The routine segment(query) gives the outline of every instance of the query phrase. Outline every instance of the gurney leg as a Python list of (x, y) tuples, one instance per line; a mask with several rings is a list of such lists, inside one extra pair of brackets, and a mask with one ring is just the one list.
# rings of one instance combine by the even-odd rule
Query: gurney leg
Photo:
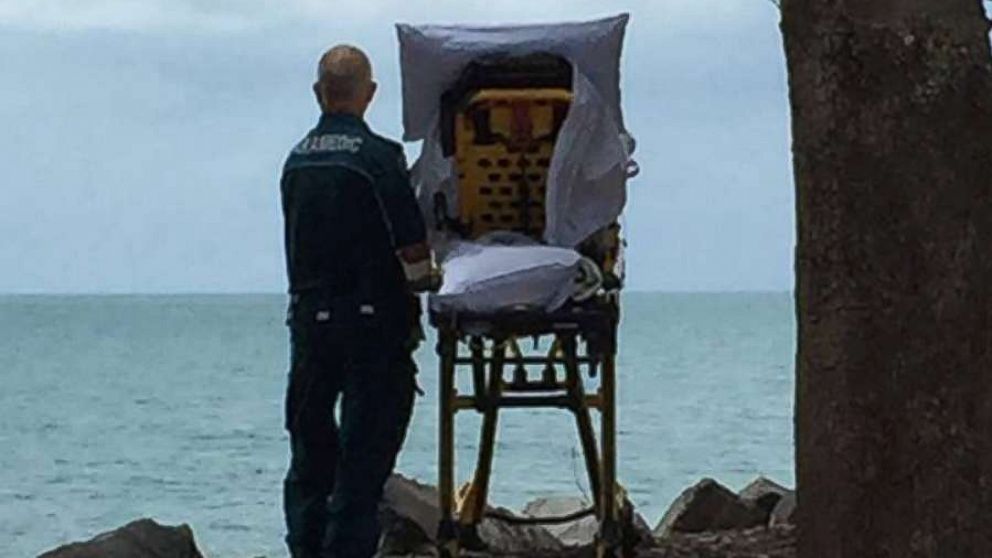
[(569, 394), (574, 401), (575, 406), (572, 410), (574, 414), (594, 502), (598, 514), (601, 514), (600, 501), (600, 493), (601, 489), (599, 455), (589, 407), (586, 400), (583, 382), (577, 359), (577, 343), (574, 336), (559, 336), (566, 362), (566, 384)]
[(439, 455), (439, 491), (441, 518), (437, 539), (441, 556), (453, 557), (458, 555), (458, 538), (457, 527), (454, 517), (454, 428), (455, 409), (454, 402), (456, 395), (454, 382), (455, 370), (455, 359), (457, 351), (457, 337), (450, 331), (442, 329), (439, 333), (438, 350), (440, 358), (440, 377), (439, 428), (440, 432)]
[(481, 386), (484, 391), (476, 393), (476, 398), (480, 400), (483, 411), (478, 461), (472, 484), (469, 488), (469, 494), (466, 500), (464, 509), (460, 510), (459, 519), (461, 534), (461, 546), (474, 550), (482, 550), (485, 546), (478, 535), (477, 527), (484, 517), (485, 513), (491, 476), (498, 422), (499, 400), (502, 390), (503, 367), (505, 360), (505, 344), (497, 338), (493, 343), (493, 352), (489, 370), (488, 385)]
[(604, 358), (600, 391), (601, 398), (602, 478), (600, 489), (600, 529), (597, 542), (597, 556), (608, 557), (618, 556), (622, 545), (622, 534), (619, 522), (619, 507), (616, 500), (616, 429), (615, 413), (616, 409), (615, 360), (614, 355), (608, 354)]

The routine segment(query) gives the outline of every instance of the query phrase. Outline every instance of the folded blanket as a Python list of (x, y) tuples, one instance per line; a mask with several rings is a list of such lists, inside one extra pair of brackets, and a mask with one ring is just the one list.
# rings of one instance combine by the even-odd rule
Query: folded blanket
[(431, 308), (437, 311), (497, 312), (503, 310), (529, 309), (554, 311), (571, 298), (587, 296), (599, 288), (602, 279), (595, 264), (572, 249), (536, 244), (526, 239), (513, 236), (501, 235), (474, 242), (454, 241), (444, 249), (440, 265), (443, 272), (443, 282), (439, 292), (430, 297)]

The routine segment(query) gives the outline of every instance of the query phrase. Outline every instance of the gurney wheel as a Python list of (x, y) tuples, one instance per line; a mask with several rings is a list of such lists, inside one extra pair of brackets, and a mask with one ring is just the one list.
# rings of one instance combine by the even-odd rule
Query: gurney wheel
[(456, 541), (450, 541), (445, 543), (438, 543), (437, 548), (439, 558), (459, 558), (461, 551)]
[(613, 528), (615, 530), (612, 536), (607, 537), (607, 541), (597, 536), (596, 545), (596, 552), (597, 558), (634, 558), (637, 554), (637, 548), (641, 542), (641, 534), (637, 531), (634, 520), (634, 508), (629, 501), (625, 500), (623, 506), (620, 510), (620, 518)]
[(620, 514), (621, 536), (621, 546), (622, 556), (627, 557), (635, 557), (637, 548), (641, 543), (642, 533), (638, 531), (635, 522), (635, 514), (634, 507), (626, 498)]
[(460, 555), (460, 551), (458, 541), (458, 530), (455, 521), (442, 521), (438, 529), (437, 546), (437, 550), (439, 558), (456, 558)]

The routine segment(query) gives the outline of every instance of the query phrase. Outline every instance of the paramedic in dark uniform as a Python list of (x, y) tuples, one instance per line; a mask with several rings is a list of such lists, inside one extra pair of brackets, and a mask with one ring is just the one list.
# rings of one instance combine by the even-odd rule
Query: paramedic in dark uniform
[[(290, 437), (291, 463), (284, 485), (284, 508), (287, 526), (287, 544), (293, 557), (367, 558), (375, 553), (379, 536), (377, 510), (385, 482), (392, 471), (410, 419), (416, 385), (412, 352), (418, 343), (420, 309), (413, 293), (416, 283), (429, 277), (429, 252), (425, 243), (425, 226), (412, 191), (401, 145), (374, 134), (362, 119), (376, 89), (367, 55), (352, 46), (337, 46), (322, 55), (314, 88), (322, 113), (318, 125), (292, 149), (284, 168), (281, 184), (290, 303), (287, 320), (291, 339), (291, 364), (285, 418)], [(340, 402), (339, 421), (334, 415)]]

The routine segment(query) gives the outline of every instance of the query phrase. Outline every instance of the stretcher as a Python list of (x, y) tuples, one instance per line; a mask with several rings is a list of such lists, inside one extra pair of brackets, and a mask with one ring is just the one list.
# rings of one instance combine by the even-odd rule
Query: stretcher
[[(441, 556), (455, 557), (465, 550), (485, 550), (477, 528), (490, 509), (487, 505), (500, 412), (511, 409), (556, 408), (573, 414), (594, 503), (589, 509), (563, 517), (536, 519), (495, 515), (501, 521), (555, 524), (595, 515), (599, 525), (595, 548), (598, 556), (632, 556), (632, 509), (617, 479), (617, 376), (616, 363), (621, 283), (619, 226), (612, 222), (579, 244), (578, 251), (597, 265), (605, 278), (601, 288), (582, 300), (573, 300), (553, 310), (534, 308), (507, 308), (486, 313), (430, 307), (429, 320), (438, 332), (439, 375), (439, 488), (442, 519), (437, 532)], [(547, 53), (479, 57), (466, 66), (459, 80), (443, 94), (440, 105), (441, 141), (445, 156), (453, 160), (457, 177), (457, 199), (454, 204), (439, 191), (433, 199), (434, 223), (445, 234), (471, 240), (496, 232), (509, 232), (541, 240), (545, 238), (548, 173), (558, 137), (573, 100), (573, 67), (565, 58)], [(456, 490), (455, 449), (456, 416), (464, 411), (482, 414), (477, 460), (471, 481)], [(457, 378), (471, 378), (469, 392), (459, 392)]]

